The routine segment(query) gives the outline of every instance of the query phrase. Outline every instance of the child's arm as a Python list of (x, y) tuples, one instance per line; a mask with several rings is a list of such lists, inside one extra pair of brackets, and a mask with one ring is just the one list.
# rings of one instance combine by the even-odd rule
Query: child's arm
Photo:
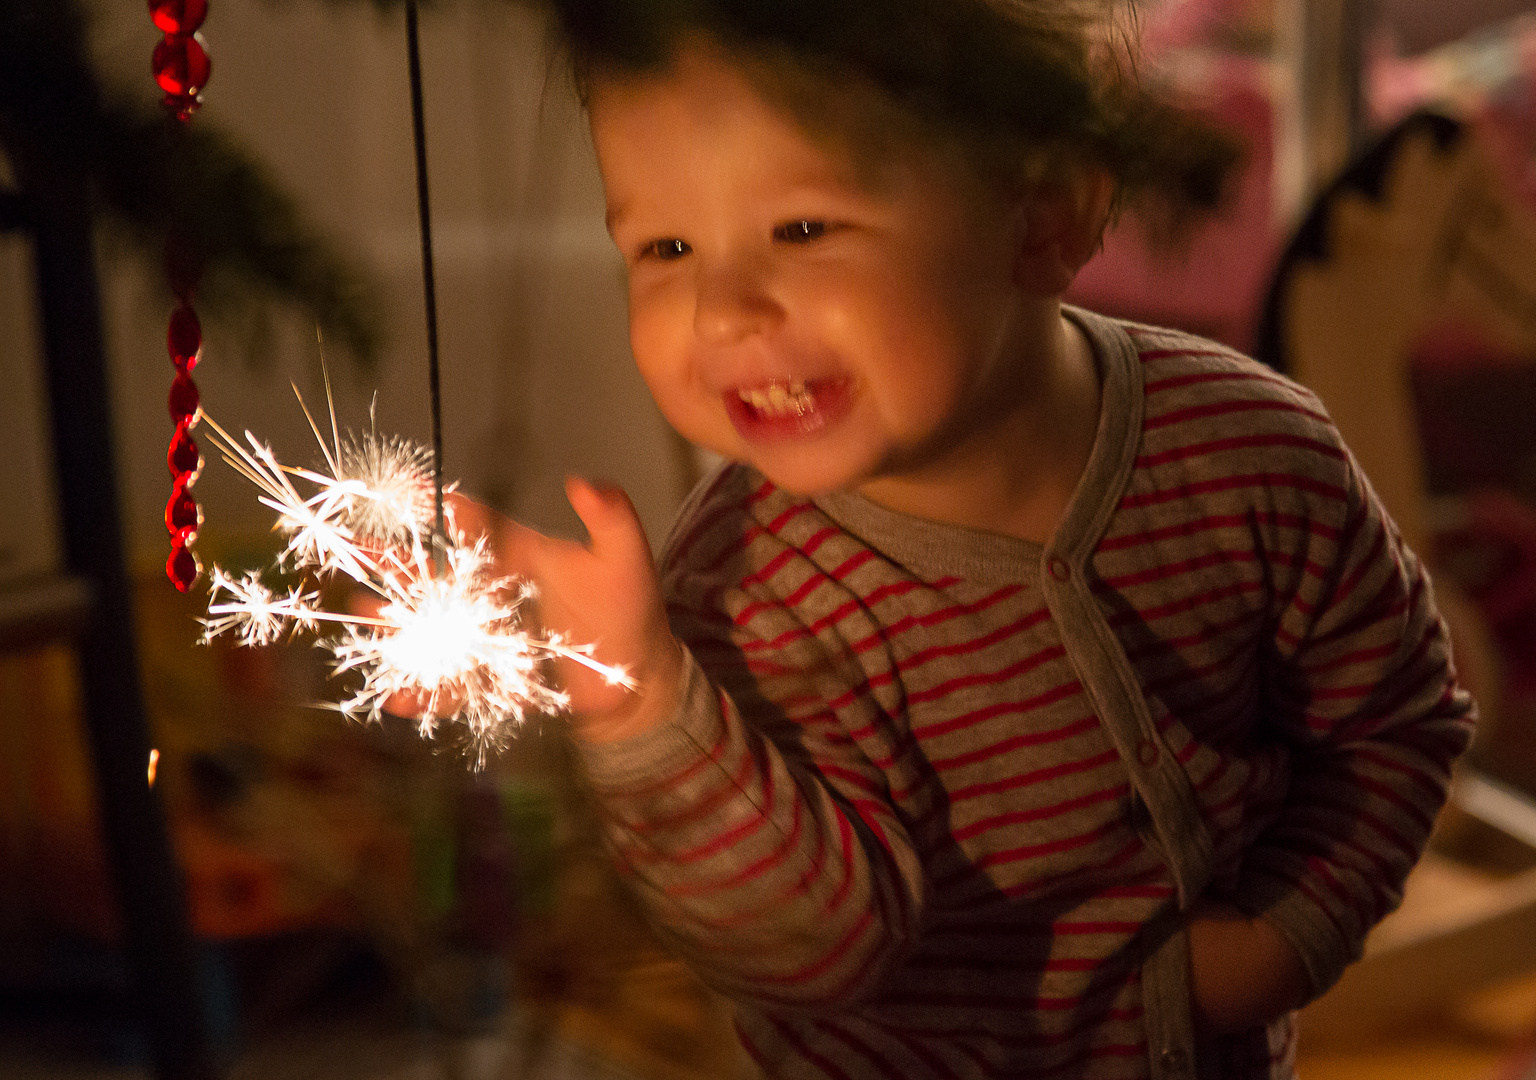
[(620, 491), (600, 492), (577, 480), (567, 490), (592, 539), (591, 547), (549, 539), (505, 521), (495, 527), (502, 568), (528, 575), (540, 586), (541, 619), (573, 641), (595, 643), (597, 660), (627, 666), (639, 685), (635, 693), (615, 690), (580, 666), (566, 663), (562, 673), (572, 697), (578, 746), (602, 806), (609, 838), (662, 931), (705, 979), (731, 995), (784, 1006), (833, 1006), (862, 997), (914, 939), (922, 904), (922, 874), (912, 843), (888, 802), (877, 794), (881, 775), (852, 744), (796, 728), (797, 744), (788, 751), (745, 722), (734, 698), (714, 683), (668, 628), (648, 547), (632, 509)]
[[(1307, 979), (1304, 1000), (1324, 992), (1359, 954), (1367, 931), (1400, 902), (1403, 880), (1421, 852), (1448, 785), (1450, 764), (1469, 739), (1475, 706), (1455, 679), (1447, 633), (1434, 607), (1429, 581), (1416, 557), (1406, 548), (1357, 466), (1340, 443), (1337, 474), (1317, 478), (1316, 517), (1304, 522), (1304, 550), (1266, 550), (1272, 577), (1273, 642), (1267, 662), (1265, 726), (1276, 729), (1292, 750), (1290, 787), (1281, 811), (1245, 854), (1239, 883), (1224, 899), (1284, 937), (1299, 957)], [(1245, 968), (1264, 979), (1257, 953), (1237, 951), (1223, 959), (1237, 975)], [(1220, 927), (1205, 927), (1206, 947), (1223, 939)], [(1214, 958), (1194, 956), (1197, 992), (1201, 966)], [(1224, 1002), (1207, 1002), (1220, 1013)]]

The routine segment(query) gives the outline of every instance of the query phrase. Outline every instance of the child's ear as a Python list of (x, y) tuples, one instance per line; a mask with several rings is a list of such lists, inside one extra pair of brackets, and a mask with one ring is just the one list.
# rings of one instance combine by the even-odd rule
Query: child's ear
[(1113, 177), (1103, 169), (1084, 167), (1073, 170), (1067, 178), (1059, 181), (1046, 181), (1034, 187), (1023, 199), (1020, 208), (1020, 235), (1014, 277), (1018, 287), (1042, 296), (1059, 296), (1064, 293), (1081, 267), (1098, 251), (1117, 189)]

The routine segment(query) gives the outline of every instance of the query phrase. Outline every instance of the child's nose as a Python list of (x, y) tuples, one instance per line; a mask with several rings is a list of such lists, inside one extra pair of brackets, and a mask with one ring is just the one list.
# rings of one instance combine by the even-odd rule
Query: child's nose
[(782, 308), (769, 289), (765, 275), (757, 268), (742, 263), (722, 266), (700, 268), (696, 290), (695, 333), (700, 340), (713, 344), (728, 344), (762, 333), (782, 319)]

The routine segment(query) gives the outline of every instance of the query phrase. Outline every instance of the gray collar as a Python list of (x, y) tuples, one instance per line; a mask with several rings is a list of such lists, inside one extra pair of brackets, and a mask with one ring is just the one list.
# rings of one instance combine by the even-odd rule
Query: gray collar
[(889, 510), (852, 491), (836, 491), (817, 496), (814, 501), (830, 518), (856, 537), (928, 580), (954, 573), (971, 580), (1007, 582), (1034, 577), (1047, 553), (1079, 569), (1091, 555), (1114, 514), (1136, 462), (1143, 417), (1143, 382), (1138, 350), (1121, 323), (1073, 306), (1062, 309), (1086, 334), (1092, 345), (1101, 380), (1101, 411), (1093, 449), (1064, 518), (1046, 549), (1033, 542), (976, 529), (936, 522)]

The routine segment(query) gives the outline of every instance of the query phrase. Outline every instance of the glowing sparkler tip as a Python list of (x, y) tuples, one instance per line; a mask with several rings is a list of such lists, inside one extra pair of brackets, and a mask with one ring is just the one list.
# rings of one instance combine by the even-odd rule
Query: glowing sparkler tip
[[(213, 567), (203, 641), (229, 633), (242, 645), (266, 645), (301, 631), (316, 633), (321, 622), (338, 624), (340, 631), (316, 641), (331, 653), (333, 674), (358, 679), (350, 695), (330, 706), (354, 721), (376, 722), (404, 695), (415, 699), (418, 732), (431, 739), (450, 726), (469, 746), (477, 768), (529, 714), (566, 712), (570, 698), (546, 679), (547, 661), (564, 657), (591, 668), (612, 685), (635, 687), (626, 671), (594, 661), (591, 646), (570, 646), (557, 633), (541, 638), (524, 629), (519, 609), (537, 593), (530, 581), (497, 576), (487, 540), (446, 544), (442, 568), (435, 567), (432, 553), (435, 510), (429, 452), (403, 440), (352, 436), (329, 447), (314, 428), (329, 469), (326, 473), (280, 464), (270, 447), (246, 432), (243, 446), (205, 416), (225, 460), (260, 490), (260, 501), (278, 513), (277, 526), (288, 538), (278, 566), (305, 569), (321, 576), (342, 573), (370, 590), (381, 603), (371, 616), (323, 608), (319, 594), (296, 586), (276, 593), (253, 571), (239, 578)], [(296, 479), (314, 490), (301, 495)]]
[(607, 685), (614, 686), (621, 686), (627, 689), (635, 689), (637, 685), (634, 680), (630, 677), (625, 669), (619, 668), (613, 668), (601, 673)]
[(340, 447), (336, 473), (340, 516), (355, 535), (385, 544), (407, 544), (429, 536), (435, 521), (435, 499), (431, 452), (426, 448), (397, 437), (384, 437), (371, 432), (365, 436), (350, 436)]

